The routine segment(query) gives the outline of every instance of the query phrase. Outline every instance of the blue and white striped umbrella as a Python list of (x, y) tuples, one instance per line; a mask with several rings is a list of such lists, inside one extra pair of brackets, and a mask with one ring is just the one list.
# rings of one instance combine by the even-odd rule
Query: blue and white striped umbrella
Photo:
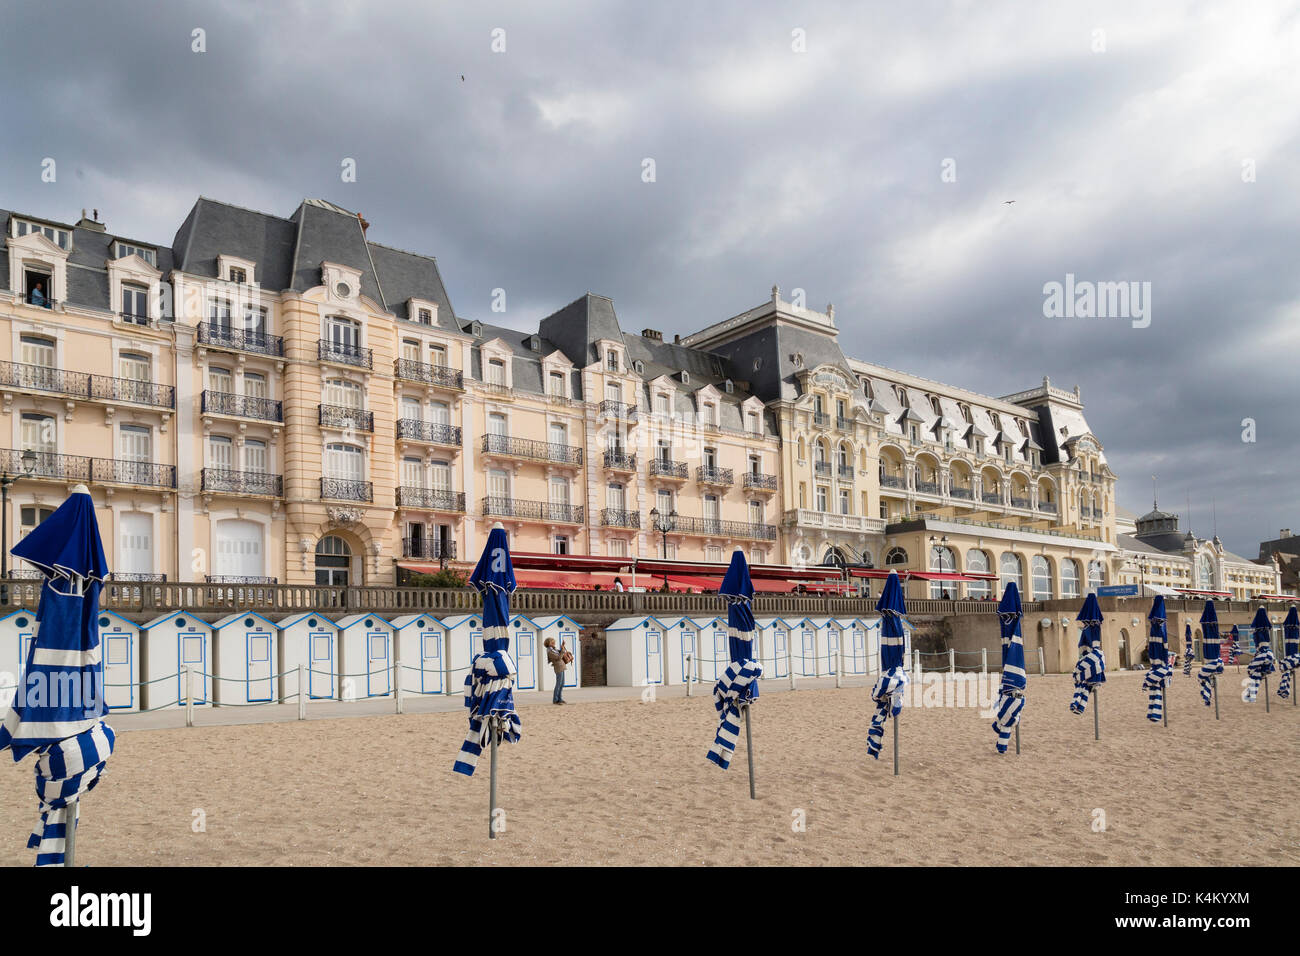
[(1169, 661), (1167, 638), (1167, 617), (1164, 597), (1157, 594), (1147, 618), (1150, 622), (1148, 648), (1150, 667), (1143, 684), (1148, 693), (1148, 720), (1157, 723), (1162, 721), (1164, 713), (1164, 694), (1173, 674)]
[(81, 485), (56, 511), (16, 545), (11, 553), (37, 566), (45, 576), (36, 615), (37, 629), (29, 648), (21, 683), (0, 730), (0, 750), (11, 748), (16, 762), (31, 752), (38, 756), (35, 769), (40, 818), (27, 844), (37, 850), (37, 866), (63, 866), (71, 805), (75, 805), (73, 828), (79, 815), (80, 797), (95, 787), (103, 775), (116, 736), (102, 718), (106, 712), (102, 661), (98, 626), (100, 589), (108, 571), (90, 494)]
[(483, 652), (474, 657), (465, 682), (465, 705), (469, 712), (469, 732), (453, 768), (456, 772), (472, 777), (484, 746), (490, 743), (490, 733), (495, 729), (501, 742), (516, 743), (520, 739), (521, 723), (515, 709), (513, 690), (517, 669), (509, 651), (509, 596), (517, 587), (505, 531), (499, 525), (491, 530), (483, 552), (468, 582), (481, 594), (483, 602)]
[(890, 572), (875, 609), (881, 614), (880, 659), (881, 675), (873, 687), (872, 698), (876, 706), (868, 733), (868, 754), (876, 760), (880, 756), (885, 723), (891, 716), (897, 718), (902, 708), (903, 691), (908, 681), (905, 666), (905, 634), (906, 608), (901, 583), (897, 572)]
[(1245, 694), (1245, 702), (1256, 702), (1260, 684), (1267, 676), (1276, 670), (1275, 657), (1271, 647), (1271, 622), (1265, 608), (1261, 606), (1257, 610), (1251, 625), (1255, 647), (1252, 659), (1247, 666), (1248, 679)]
[(1193, 637), (1192, 630), (1189, 623), (1185, 625), (1185, 641), (1183, 671), (1185, 677), (1191, 674), (1194, 652)]
[(1009, 581), (998, 606), (1001, 634), (1002, 675), (999, 695), (992, 727), (997, 735), (996, 748), (999, 754), (1006, 753), (1012, 732), (1019, 722), (1025, 702), (1026, 675), (1022, 628), (1023, 609), (1017, 585)]
[(1239, 626), (1234, 624), (1231, 629), (1231, 642), (1229, 652), (1229, 663), (1235, 665), (1238, 663), (1238, 658), (1241, 653)]
[(1224, 672), (1224, 666), (1221, 657), (1221, 640), (1216, 608), (1213, 601), (1207, 599), (1200, 620), (1203, 632), (1202, 643), (1202, 655), (1203, 663), (1198, 674), (1201, 696), (1204, 704), (1209, 707), (1212, 703), (1213, 681)]
[(756, 625), (751, 606), (754, 592), (746, 559), (740, 550), (736, 550), (718, 591), (728, 605), (728, 629), (729, 663), (714, 688), (714, 700), (719, 719), (719, 725), (714, 742), (707, 755), (708, 759), (723, 769), (727, 769), (733, 756), (740, 731), (741, 708), (750, 704), (759, 697), (758, 679), (762, 676), (761, 664), (755, 659), (754, 644)]
[(1082, 653), (1073, 672), (1075, 691), (1070, 706), (1071, 712), (1081, 715), (1085, 713), (1090, 695), (1100, 684), (1106, 681), (1104, 657), (1101, 642), (1101, 626), (1103, 619), (1095, 593), (1090, 592), (1076, 619), (1082, 626), (1079, 644)]
[(1297, 606), (1292, 604), (1283, 623), (1284, 641), (1283, 656), (1278, 662), (1278, 668), (1281, 674), (1278, 691), (1278, 695), (1284, 699), (1289, 697), (1292, 691), (1293, 673), (1300, 668), (1300, 615), (1297, 611)]

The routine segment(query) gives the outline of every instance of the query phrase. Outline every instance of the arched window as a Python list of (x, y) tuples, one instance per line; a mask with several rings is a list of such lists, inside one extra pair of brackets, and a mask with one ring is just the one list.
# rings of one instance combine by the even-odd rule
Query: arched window
[[(951, 548), (943, 545), (933, 545), (930, 549), (930, 571), (951, 573), (957, 570), (955, 554)], [(930, 598), (935, 599), (958, 598), (958, 582), (937, 580), (930, 582)]]
[(1050, 561), (1042, 555), (1035, 555), (1031, 560), (1032, 596), (1034, 600), (1049, 600), (1053, 598), (1053, 586)]
[(806, 461), (806, 444), (804, 438), (801, 436), (798, 440), (798, 459)]
[(818, 463), (827, 463), (827, 447), (824, 441), (818, 440), (815, 444), (814, 450), (815, 460)]
[(847, 560), (842, 550), (837, 547), (831, 547), (824, 554), (821, 564), (827, 566), (836, 566), (843, 567), (847, 565)]
[(1023, 592), (1023, 565), (1019, 556), (1011, 552), (1004, 552), (1000, 558), (1000, 588), (1005, 589), (1006, 585), (1013, 582), (1017, 585), (1017, 589)]
[(885, 566), (906, 565), (908, 562), (908, 556), (906, 550), (900, 547), (892, 547), (886, 555), (885, 562)]
[[(988, 554), (984, 550), (975, 549), (968, 551), (966, 558), (966, 571), (972, 573), (989, 573), (990, 567)], [(981, 599), (991, 595), (991, 583), (986, 580), (967, 583), (967, 596), (973, 599)]]
[(1088, 586), (1090, 591), (1094, 591), (1105, 584), (1105, 574), (1103, 561), (1098, 560), (1089, 561), (1088, 572)]
[(347, 586), (350, 582), (351, 556), (350, 547), (344, 539), (334, 534), (320, 538), (315, 553), (315, 577), (317, 586)]
[(1213, 572), (1211, 560), (1207, 554), (1202, 553), (1197, 559), (1197, 587), (1204, 590), (1209, 590), (1213, 589)]
[(1079, 566), (1076, 560), (1067, 558), (1061, 561), (1062, 598), (1076, 598), (1080, 596), (1080, 583)]

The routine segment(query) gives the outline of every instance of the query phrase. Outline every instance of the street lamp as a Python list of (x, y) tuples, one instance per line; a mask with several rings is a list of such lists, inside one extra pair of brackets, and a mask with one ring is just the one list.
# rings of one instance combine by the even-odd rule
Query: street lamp
[(1140, 579), (1140, 593), (1142, 597), (1145, 597), (1145, 574), (1148, 567), (1148, 562), (1143, 558), (1138, 560), (1138, 565), (1141, 574)]
[[(649, 514), (653, 528), (661, 534), (662, 540), (662, 557), (667, 560), (667, 534), (675, 530), (678, 515), (674, 508), (666, 515), (660, 513), (657, 508), (652, 508)], [(664, 587), (667, 591), (668, 585), (667, 572), (665, 568), (664, 577)]]
[[(936, 548), (939, 567), (939, 572), (944, 574), (944, 554), (948, 541), (946, 534), (939, 538), (933, 535), (928, 538), (932, 548)], [(947, 589), (940, 584), (941, 595), (947, 593)]]
[(23, 475), (11, 475), (6, 467), (0, 478), (0, 604), (7, 604), (9, 600), (8, 581), (8, 496), (9, 488), (18, 478), (33, 475), (38, 456), (33, 450), (28, 449), (22, 452), (20, 459)]

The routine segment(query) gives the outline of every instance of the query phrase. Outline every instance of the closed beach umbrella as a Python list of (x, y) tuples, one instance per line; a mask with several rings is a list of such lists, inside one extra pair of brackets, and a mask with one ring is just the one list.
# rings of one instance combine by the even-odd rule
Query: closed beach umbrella
[(1148, 693), (1148, 720), (1158, 723), (1164, 720), (1165, 705), (1164, 694), (1173, 673), (1169, 662), (1167, 640), (1167, 620), (1164, 596), (1157, 595), (1148, 616), (1149, 624), (1148, 656), (1151, 666), (1144, 680), (1144, 688)]
[(1191, 675), (1194, 646), (1193, 648), (1193, 641), (1192, 630), (1189, 623), (1185, 625), (1185, 648), (1183, 668), (1184, 677)]
[(1085, 713), (1090, 696), (1094, 697), (1095, 734), (1099, 740), (1099, 721), (1097, 716), (1095, 695), (1100, 684), (1106, 682), (1105, 662), (1101, 644), (1101, 626), (1103, 619), (1095, 593), (1089, 593), (1076, 619), (1082, 626), (1079, 644), (1080, 656), (1073, 673), (1075, 691), (1070, 707), (1072, 712), (1081, 715)]
[(483, 651), (474, 657), (465, 682), (465, 705), (469, 712), (469, 732), (453, 768), (457, 772), (472, 777), (484, 745), (491, 745), (490, 814), (490, 838), (496, 838), (496, 755), (499, 742), (516, 743), (520, 738), (521, 723), (515, 709), (513, 694), (516, 666), (509, 652), (509, 595), (515, 590), (516, 584), (506, 533), (499, 523), (490, 531), (486, 546), (468, 582), (482, 595)]
[(881, 751), (885, 724), (891, 716), (895, 718), (894, 733), (894, 750), (895, 774), (898, 774), (898, 734), (897, 719), (901, 711), (903, 691), (906, 685), (904, 625), (906, 610), (902, 588), (897, 572), (890, 572), (875, 609), (881, 616), (880, 658), (881, 675), (872, 689), (872, 698), (876, 706), (868, 733), (868, 755), (877, 760)]
[(1217, 677), (1223, 673), (1224, 667), (1221, 657), (1221, 641), (1216, 609), (1212, 600), (1207, 600), (1200, 619), (1203, 631), (1202, 646), (1203, 663), (1198, 675), (1201, 696), (1205, 705), (1209, 706), (1213, 699), (1216, 709), (1216, 720), (1218, 715), (1217, 692)]
[(762, 673), (761, 664), (755, 659), (754, 646), (756, 627), (751, 605), (754, 592), (746, 559), (740, 550), (736, 550), (718, 591), (728, 605), (729, 664), (714, 687), (714, 700), (719, 719), (719, 724), (714, 743), (707, 755), (708, 759), (723, 769), (728, 769), (739, 735), (739, 720), (742, 710), (745, 718), (750, 775), (751, 798), (755, 795), (750, 706), (759, 696), (758, 680)]
[[(1278, 661), (1278, 668), (1281, 674), (1278, 693), (1284, 699), (1291, 696), (1292, 690), (1293, 673), (1300, 667), (1300, 615), (1297, 611), (1297, 607), (1293, 603), (1283, 623), (1284, 639), (1283, 657)], [(1297, 699), (1292, 698), (1295, 705)]]
[(1265, 683), (1266, 707), (1268, 707), (1267, 692), (1267, 677), (1276, 670), (1274, 653), (1271, 648), (1271, 634), (1272, 624), (1265, 609), (1262, 605), (1257, 611), (1251, 625), (1255, 647), (1251, 661), (1247, 666), (1248, 680), (1245, 699), (1249, 703), (1256, 701), (1260, 682)]
[(1241, 653), (1239, 626), (1234, 624), (1231, 629), (1231, 641), (1229, 653), (1229, 664), (1238, 665), (1238, 658)]
[(38, 625), (26, 658), (22, 682), (0, 729), (0, 750), (10, 748), (16, 762), (28, 754), (36, 754), (35, 774), (40, 817), (27, 845), (37, 850), (36, 866), (71, 865), (81, 796), (95, 787), (103, 775), (116, 736), (103, 719), (105, 706), (98, 622), (100, 590), (108, 570), (90, 494), (79, 484), (67, 500), (14, 547), (11, 553), (37, 566), (44, 576), (36, 618)]
[(1012, 729), (1017, 729), (1025, 701), (1026, 676), (1022, 628), (1023, 609), (1017, 585), (1009, 581), (998, 606), (1001, 632), (1002, 671), (999, 697), (992, 726), (997, 736), (996, 749), (999, 754), (1006, 753)]

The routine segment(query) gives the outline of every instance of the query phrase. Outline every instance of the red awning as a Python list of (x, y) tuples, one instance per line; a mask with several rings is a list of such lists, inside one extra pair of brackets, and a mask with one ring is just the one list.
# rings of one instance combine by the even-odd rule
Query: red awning
[(522, 569), (516, 569), (515, 574), (517, 586), (521, 588), (548, 589), (579, 589), (588, 587), (588, 575), (574, 572), (567, 573), (559, 572), (550, 572)]
[[(636, 560), (637, 574), (664, 575), (695, 575), (721, 578), (730, 565), (723, 563), (678, 561), (648, 558)], [(822, 567), (800, 568), (789, 566), (751, 564), (749, 568), (751, 579), (802, 580), (825, 580), (843, 577), (839, 569)]]
[(561, 571), (596, 571), (619, 572), (624, 569), (630, 569), (633, 559), (616, 557), (520, 552), (511, 552), (511, 560), (514, 568)]
[(1265, 595), (1258, 595), (1259, 599), (1264, 600), (1291, 601), (1298, 601), (1297, 597), (1294, 595), (1281, 595), (1267, 594)]
[[(901, 580), (913, 579), (925, 581), (958, 581), (973, 582), (994, 581), (998, 580), (998, 575), (989, 573), (969, 572), (955, 572), (917, 571), (904, 569), (898, 572)], [(892, 571), (873, 569), (851, 568), (850, 576), (863, 578), (880, 579), (887, 578)]]
[(756, 593), (790, 593), (798, 582), (793, 582), (784, 580), (756, 578), (751, 577), (751, 582)]
[(1187, 594), (1204, 595), (1218, 597), (1231, 597), (1231, 592), (1226, 591), (1204, 590), (1197, 589), (1175, 588), (1176, 591)]
[(857, 595), (858, 591), (858, 585), (843, 583), (813, 582), (805, 585), (805, 590), (809, 593), (818, 593)]
[(440, 569), (438, 565), (406, 562), (398, 562), (398, 567), (411, 572), (425, 574), (436, 574)]

